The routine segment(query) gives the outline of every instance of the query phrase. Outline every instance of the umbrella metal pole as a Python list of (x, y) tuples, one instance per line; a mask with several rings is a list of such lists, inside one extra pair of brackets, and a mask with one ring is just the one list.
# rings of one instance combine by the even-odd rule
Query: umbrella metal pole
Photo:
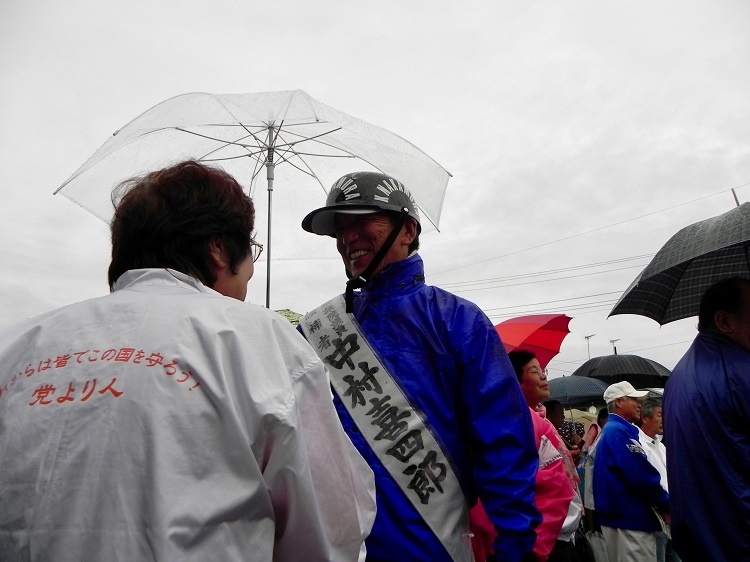
[(266, 254), (267, 266), (266, 300), (266, 308), (270, 308), (271, 267), (271, 230), (272, 208), (272, 203), (273, 185), (275, 164), (272, 162), (267, 162), (268, 199), (268, 222), (267, 245), (268, 249)]
[(266, 252), (267, 268), (266, 297), (266, 308), (270, 309), (271, 273), (271, 257), (272, 209), (272, 200), (274, 176), (275, 165), (273, 161), (274, 146), (273, 145), (273, 127), (269, 125), (268, 132), (268, 144), (269, 146), (266, 160), (268, 192), (268, 209), (267, 254)]

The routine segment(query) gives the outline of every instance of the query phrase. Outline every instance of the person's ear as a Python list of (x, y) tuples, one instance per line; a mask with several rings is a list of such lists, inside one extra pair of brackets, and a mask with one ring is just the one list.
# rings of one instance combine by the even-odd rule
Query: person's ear
[(413, 218), (409, 218), (406, 222), (402, 228), (402, 243), (407, 246), (411, 245), (412, 242), (416, 239), (417, 235), (417, 223)]
[(734, 331), (733, 326), (731, 319), (731, 315), (726, 311), (720, 310), (714, 313), (714, 324), (719, 332), (726, 335), (731, 333)]
[(229, 263), (227, 257), (227, 253), (223, 241), (218, 238), (214, 238), (209, 243), (208, 248), (211, 265), (214, 270), (219, 270), (229, 268)]

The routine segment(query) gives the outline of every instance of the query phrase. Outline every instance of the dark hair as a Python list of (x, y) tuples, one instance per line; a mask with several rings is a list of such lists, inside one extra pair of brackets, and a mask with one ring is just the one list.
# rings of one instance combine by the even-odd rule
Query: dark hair
[(648, 418), (652, 418), (654, 415), (654, 410), (658, 407), (662, 407), (662, 404), (660, 400), (651, 398), (644, 400), (641, 404), (641, 417)]
[(734, 314), (739, 314), (743, 306), (743, 293), (742, 288), (750, 285), (750, 280), (738, 277), (734, 277), (719, 281), (708, 288), (701, 299), (699, 313), (698, 331), (703, 332), (712, 331), (716, 329), (714, 318), (716, 312), (721, 311), (725, 311)]
[(254, 205), (233, 177), (224, 171), (192, 161), (186, 161), (173, 166), (125, 181), (115, 188), (111, 197), (116, 211), (111, 225), (112, 247), (112, 260), (107, 274), (111, 290), (119, 277), (128, 270), (142, 268), (171, 268), (194, 277), (211, 288), (217, 280), (209, 258), (209, 242), (219, 238), (227, 249), (230, 269), (234, 274), (251, 251), (251, 237), (254, 226)]
[(608, 418), (609, 414), (609, 412), (606, 407), (600, 409), (597, 416), (597, 422), (600, 426), (601, 424), (599, 423), (603, 420)]
[[(393, 211), (384, 211), (384, 213), (387, 217), (392, 226), (396, 225), (400, 217), (400, 213)], [(417, 235), (408, 248), (409, 254), (410, 254), (418, 250), (420, 245), (419, 236), (419, 225), (417, 228)], [(416, 223), (416, 220), (410, 217), (406, 220), (414, 220)]]
[(536, 358), (535, 354), (529, 351), (521, 349), (517, 349), (507, 353), (519, 382), (521, 382), (524, 368), (529, 362)]
[(560, 401), (554, 399), (543, 402), (543, 404), (548, 411), (554, 412), (560, 409), (564, 409), (564, 407)]

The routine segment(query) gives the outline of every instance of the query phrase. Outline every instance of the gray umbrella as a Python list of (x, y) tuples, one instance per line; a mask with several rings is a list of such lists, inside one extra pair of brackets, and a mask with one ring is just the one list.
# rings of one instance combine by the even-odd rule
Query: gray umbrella
[(706, 289), (716, 282), (731, 277), (750, 278), (750, 203), (745, 203), (719, 216), (693, 224), (680, 230), (662, 247), (649, 264), (631, 284), (621, 297), (609, 315), (636, 314), (646, 316), (664, 325), (669, 322), (697, 315), (701, 298)]
[(573, 376), (594, 378), (603, 381), (608, 385), (623, 381), (627, 381), (637, 388), (658, 387), (663, 388), (665, 383), (671, 372), (664, 366), (652, 360), (635, 355), (623, 355), (615, 354), (590, 359), (573, 372)]
[(609, 385), (609, 383), (594, 378), (565, 376), (548, 380), (550, 392), (550, 400), (557, 400), (567, 408), (570, 408), (602, 400), (604, 391)]

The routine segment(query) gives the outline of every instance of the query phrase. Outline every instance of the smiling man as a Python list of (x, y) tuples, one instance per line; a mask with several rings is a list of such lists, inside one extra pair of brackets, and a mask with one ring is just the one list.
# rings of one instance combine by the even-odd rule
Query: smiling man
[(374, 529), (366, 542), (369, 561), (430, 561), (471, 560), (467, 507), (480, 497), (499, 535), (494, 547), (500, 561), (530, 560), (540, 516), (533, 503), (534, 479), (538, 461), (529, 411), (499, 336), (486, 316), (472, 303), (425, 283), (423, 263), (417, 252), (421, 228), (416, 206), (408, 190), (398, 180), (379, 173), (363, 172), (345, 175), (333, 185), (325, 206), (310, 213), (301, 224), (308, 232), (334, 237), (349, 279), (345, 298), (338, 297), (306, 315), (301, 322), (303, 332), (329, 368), (338, 412), (345, 431), (376, 473), (377, 513)]
[(649, 461), (639, 441), (639, 429), (632, 423), (640, 420), (641, 400), (648, 395), (648, 391), (638, 391), (629, 383), (625, 381), (608, 386), (603, 395), (610, 414), (597, 444), (593, 486), (593, 492), (597, 516), (601, 525), (610, 561), (638, 562), (657, 559), (656, 532), (662, 529), (654, 510), (658, 511), (664, 521), (669, 522), (669, 495), (660, 484), (660, 474)]

